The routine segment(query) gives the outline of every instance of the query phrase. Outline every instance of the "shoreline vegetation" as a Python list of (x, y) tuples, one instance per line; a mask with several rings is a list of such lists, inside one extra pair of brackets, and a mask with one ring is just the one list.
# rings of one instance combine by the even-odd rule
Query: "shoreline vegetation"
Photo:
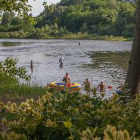
[(44, 8), (38, 16), (30, 18), (30, 21), (28, 18), (19, 16), (14, 13), (4, 12), (2, 15), (0, 23), (0, 38), (7, 38), (26, 39), (24, 38), (31, 39), (81, 39), (98, 40), (121, 41), (127, 41), (131, 40), (134, 36), (135, 15), (136, 11), (135, 7), (136, 3), (135, 2), (133, 6), (131, 2), (119, 0), (112, 0), (108, 1), (104, 0), (85, 0), (81, 1), (69, 0), (62, 0), (58, 3), (49, 5), (46, 3), (44, 4)]
[(102, 36), (96, 35), (83, 34), (81, 32), (75, 33), (71, 33), (66, 35), (62, 35), (58, 36), (58, 35), (53, 36), (45, 35), (45, 34), (42, 36), (39, 35), (34, 37), (30, 36), (28, 33), (24, 32), (25, 33), (18, 31), (20, 32), (1, 32), (0, 37), (0, 39), (73, 39), (88, 40), (98, 40), (113, 41), (133, 41), (133, 37), (126, 37), (120, 36), (106, 35)]

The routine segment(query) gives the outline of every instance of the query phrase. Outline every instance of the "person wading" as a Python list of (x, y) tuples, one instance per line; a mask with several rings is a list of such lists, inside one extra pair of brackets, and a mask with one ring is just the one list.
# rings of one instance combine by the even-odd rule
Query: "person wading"
[(63, 79), (63, 83), (64, 81), (66, 85), (65, 87), (67, 88), (71, 87), (71, 79), (68, 73), (67, 72)]
[(105, 90), (105, 86), (106, 88), (105, 84), (101, 81), (102, 82), (98, 85), (97, 90), (99, 89), (100, 92), (104, 92)]
[(64, 58), (62, 57), (60, 58), (59, 59), (59, 63), (60, 63), (59, 65), (61, 68), (64, 64)]
[(84, 87), (85, 85), (84, 90), (88, 93), (90, 93), (91, 84), (90, 83), (87, 77), (86, 80), (84, 82)]

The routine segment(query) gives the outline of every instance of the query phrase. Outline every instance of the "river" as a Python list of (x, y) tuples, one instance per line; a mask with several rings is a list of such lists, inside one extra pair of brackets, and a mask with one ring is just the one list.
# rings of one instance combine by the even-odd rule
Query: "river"
[[(114, 87), (118, 86), (122, 82), (124, 82), (126, 75), (130, 53), (132, 47), (132, 43), (130, 40), (129, 42), (125, 41), (124, 42), (120, 41), (111, 41), (89, 40), (40, 40), (18, 39), (0, 39), (0, 60), (4, 60), (8, 57), (16, 58), (18, 61), (18, 67), (22, 66), (26, 68), (31, 76), (32, 77), (31, 84), (34, 85), (44, 86), (48, 83), (55, 81), (61, 81), (66, 72), (68, 72), (73, 82), (83, 83), (86, 77), (91, 81), (92, 87), (96, 87), (101, 80), (107, 84), (105, 85), (110, 85)], [(59, 67), (59, 59), (62, 55), (64, 58), (64, 67), (62, 68)], [(30, 61), (33, 60), (33, 72), (31, 71), (30, 66)], [(78, 45), (80, 41), (80, 46)]]

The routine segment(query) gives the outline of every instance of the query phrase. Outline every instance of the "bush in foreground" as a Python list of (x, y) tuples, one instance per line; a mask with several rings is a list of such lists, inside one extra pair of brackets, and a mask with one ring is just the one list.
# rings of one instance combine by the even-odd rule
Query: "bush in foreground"
[[(68, 139), (75, 140), (93, 140), (93, 139), (97, 140), (101, 139), (108, 140), (133, 140), (140, 139), (140, 118), (139, 114), (140, 102), (140, 98), (138, 95), (135, 100), (124, 104), (123, 99), (122, 101), (122, 96), (115, 95), (108, 99), (104, 99), (104, 95), (100, 96), (95, 93), (91, 96), (78, 93), (66, 93), (64, 94), (56, 92), (48, 92), (47, 94), (40, 98), (36, 101), (33, 99), (27, 99), (26, 102), (22, 102), (19, 106), (15, 103), (11, 103), (9, 102), (6, 104), (1, 103), (0, 107), (1, 112), (6, 113), (8, 112), (16, 116), (15, 119), (11, 120), (4, 118), (2, 120), (3, 125), (5, 126), (7, 131), (0, 134), (0, 139), (5, 140), (10, 140), (8, 139), (17, 140), (64, 140)], [(134, 133), (135, 135), (136, 138), (134, 138)]]

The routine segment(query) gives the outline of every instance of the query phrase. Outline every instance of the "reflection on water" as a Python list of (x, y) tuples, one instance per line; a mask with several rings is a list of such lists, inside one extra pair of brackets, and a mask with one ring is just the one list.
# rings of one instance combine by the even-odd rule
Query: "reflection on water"
[(16, 46), (25, 45), (27, 43), (21, 42), (0, 42), (0, 47), (9, 47)]
[[(45, 85), (51, 82), (56, 81), (60, 82), (67, 71), (69, 73), (73, 82), (83, 83), (83, 81), (87, 78), (89, 79), (93, 86), (97, 86), (100, 81), (104, 81), (107, 85), (111, 85), (115, 87), (121, 82), (125, 80), (126, 73), (129, 59), (132, 42), (110, 41), (85, 40), (25, 40), (15, 40), (17, 39), (12, 40), (8, 39), (6, 40), (0, 39), (0, 54), (0, 60), (4, 60), (7, 57), (13, 57), (19, 60), (18, 62), (18, 66), (22, 66), (26, 67), (29, 73), (32, 77), (32, 84)], [(59, 66), (59, 59), (62, 55), (64, 58), (64, 65), (61, 69)], [(30, 67), (31, 63), (31, 60), (33, 60), (34, 69), (32, 73)], [(80, 46), (78, 45), (80, 41)]]
[(108, 52), (91, 52), (88, 54), (91, 59), (91, 63), (89, 64), (84, 64), (83, 67), (84, 68), (88, 70), (89, 68), (92, 69), (98, 69), (98, 70), (100, 69), (105, 72), (111, 76), (112, 76), (112, 79), (119, 83), (120, 81), (121, 83), (121, 80), (125, 79), (126, 74), (128, 66), (128, 62), (130, 57), (130, 52), (126, 51), (122, 52), (110, 52), (106, 51)]
[(91, 59), (91, 60), (93, 63), (93, 67), (97, 68), (102, 67), (103, 63), (104, 65), (104, 66), (109, 68), (112, 67), (113, 67), (113, 65), (118, 68), (120, 68), (125, 71), (127, 70), (129, 58), (130, 58), (130, 52), (127, 51), (123, 52), (119, 52), (115, 51), (117, 52), (90, 52), (89, 55)]

